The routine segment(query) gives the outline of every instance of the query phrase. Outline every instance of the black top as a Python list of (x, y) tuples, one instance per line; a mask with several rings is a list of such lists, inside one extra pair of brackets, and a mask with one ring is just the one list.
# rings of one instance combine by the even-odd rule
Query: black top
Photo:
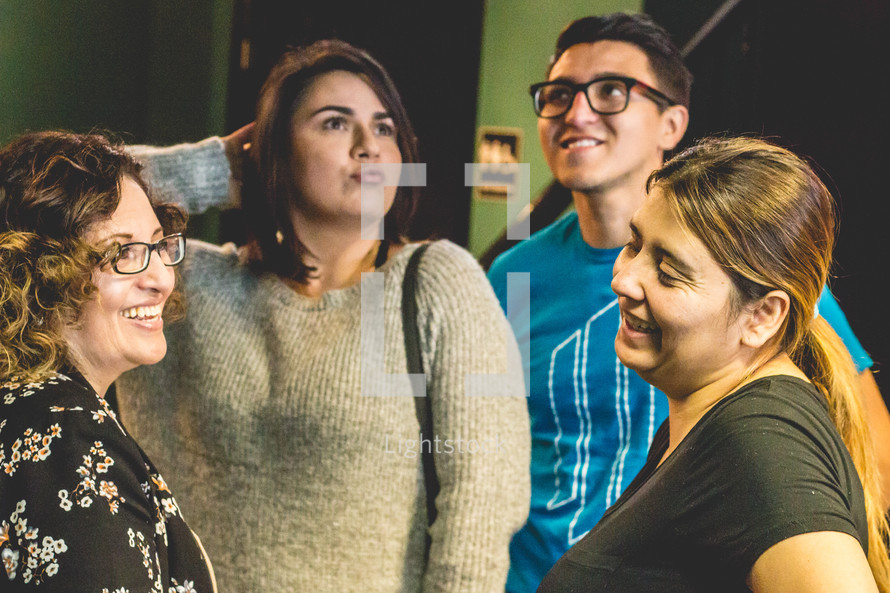
[(103, 400), (77, 372), (26, 385), (12, 382), (0, 386), (0, 556), (5, 570), (0, 570), (0, 591), (59, 591), (108, 591), (202, 593), (213, 591), (209, 567), (199, 545), (183, 518), (163, 479)]
[(809, 383), (789, 376), (775, 376), (758, 379), (722, 400), (709, 410), (664, 462), (657, 466), (669, 444), (668, 422), (663, 423), (654, 438), (645, 467), (595, 527), (560, 559), (543, 581), (537, 592), (725, 592), (748, 591), (745, 580), (756, 559), (772, 545), (798, 534), (820, 531), (837, 531), (855, 536), (867, 552), (867, 525), (862, 488), (852, 460), (830, 418), (824, 397)]

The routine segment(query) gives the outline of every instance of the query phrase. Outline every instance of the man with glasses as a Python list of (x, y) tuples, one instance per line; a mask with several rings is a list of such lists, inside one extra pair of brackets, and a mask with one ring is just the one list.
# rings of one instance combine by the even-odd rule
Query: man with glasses
[[(616, 14), (573, 21), (560, 35), (546, 81), (530, 86), (541, 146), (556, 181), (571, 191), (575, 210), (498, 257), (488, 275), (506, 311), (508, 272), (529, 272), (531, 301), (509, 313), (518, 341), (529, 345), (525, 361), (532, 431), (532, 501), (528, 522), (511, 543), (511, 569), (506, 587), (509, 593), (532, 593), (554, 562), (600, 520), (642, 466), (655, 430), (667, 416), (667, 399), (618, 362), (613, 344), (620, 321), (617, 300), (610, 288), (613, 262), (629, 238), (629, 221), (644, 199), (646, 179), (685, 135), (692, 78), (667, 32), (645, 15)], [(836, 304), (827, 292), (820, 303), (821, 312), (846, 341), (862, 369), (872, 364), (851, 332)], [(866, 375), (878, 404), (872, 421), (890, 427), (890, 423), (872, 376)]]

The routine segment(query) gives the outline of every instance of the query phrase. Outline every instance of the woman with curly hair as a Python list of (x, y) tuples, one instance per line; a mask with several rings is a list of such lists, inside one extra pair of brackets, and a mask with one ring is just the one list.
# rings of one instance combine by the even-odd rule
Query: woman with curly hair
[(215, 591), (211, 568), (196, 537), (187, 526), (163, 478), (120, 423), (104, 396), (119, 374), (143, 364), (156, 364), (166, 353), (163, 321), (178, 310), (174, 268), (185, 257), (184, 216), (176, 206), (151, 202), (137, 162), (103, 136), (46, 132), (22, 135), (0, 151), (0, 555), (4, 568), (0, 575), (2, 591), (204, 591)]

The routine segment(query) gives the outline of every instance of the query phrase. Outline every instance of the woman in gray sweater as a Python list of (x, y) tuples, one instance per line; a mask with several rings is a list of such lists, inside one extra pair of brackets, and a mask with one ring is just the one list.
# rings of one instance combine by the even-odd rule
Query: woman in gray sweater
[[(511, 536), (525, 521), (529, 495), (529, 426), (516, 344), (482, 271), (468, 252), (445, 240), (430, 244), (416, 271), (416, 317), (433, 431), (420, 438), (419, 409), (405, 384), (408, 370), (402, 314), (402, 290), (408, 260), (417, 247), (401, 238), (415, 206), (414, 187), (395, 187), (391, 164), (416, 162), (415, 138), (397, 92), (383, 68), (364, 52), (341, 42), (322, 42), (285, 55), (274, 68), (261, 93), (243, 194), (250, 242), (245, 248), (190, 243), (190, 256), (183, 266), (183, 286), (188, 308), (186, 321), (168, 327), (169, 353), (162, 363), (127, 374), (117, 384), (123, 420), (163, 471), (215, 563), (221, 591), (404, 592), (458, 591), (462, 593), (503, 591)], [(158, 193), (181, 200), (192, 212), (228, 202), (229, 169), (222, 140), (212, 139), (198, 144), (133, 152), (142, 158)], [(427, 511), (422, 449), (430, 450), (439, 484), (435, 520), (429, 523)], [(363, 206), (362, 188), (378, 197), (377, 208)], [(380, 226), (379, 195), (383, 196), (382, 240), (375, 235)]]

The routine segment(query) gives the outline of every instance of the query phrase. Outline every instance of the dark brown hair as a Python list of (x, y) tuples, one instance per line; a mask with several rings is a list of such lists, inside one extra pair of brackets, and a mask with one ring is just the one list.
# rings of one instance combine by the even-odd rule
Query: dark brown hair
[[(309, 271), (303, 262), (305, 249), (299, 240), (290, 212), (301, 197), (292, 195), (290, 165), (292, 135), (291, 120), (294, 111), (312, 82), (320, 76), (335, 71), (343, 71), (357, 74), (370, 86), (393, 119), (397, 132), (397, 142), (404, 163), (417, 163), (417, 144), (413, 129), (397, 90), (385, 69), (366, 52), (342, 41), (326, 40), (284, 54), (273, 68), (260, 93), (257, 109), (254, 137), (251, 149), (252, 163), (245, 171), (245, 210), (249, 232), (254, 249), (253, 258), (281, 276), (304, 281)], [(406, 233), (416, 207), (417, 187), (399, 187), (393, 205), (384, 219), (384, 234), (390, 240), (401, 241)]]
[[(22, 135), (0, 150), (0, 326), (0, 380), (35, 380), (61, 368), (65, 364), (68, 352), (60, 331), (64, 325), (77, 322), (82, 306), (93, 297), (92, 272), (103, 262), (109, 246), (88, 245), (83, 238), (93, 225), (110, 218), (120, 203), (120, 183), (126, 177), (133, 179), (150, 195), (140, 174), (141, 166), (116, 143), (101, 135), (81, 135), (62, 132), (36, 132)], [(165, 233), (181, 232), (185, 226), (185, 215), (176, 205), (151, 203)], [(165, 318), (182, 314), (178, 290), (174, 291), (165, 308)]]

